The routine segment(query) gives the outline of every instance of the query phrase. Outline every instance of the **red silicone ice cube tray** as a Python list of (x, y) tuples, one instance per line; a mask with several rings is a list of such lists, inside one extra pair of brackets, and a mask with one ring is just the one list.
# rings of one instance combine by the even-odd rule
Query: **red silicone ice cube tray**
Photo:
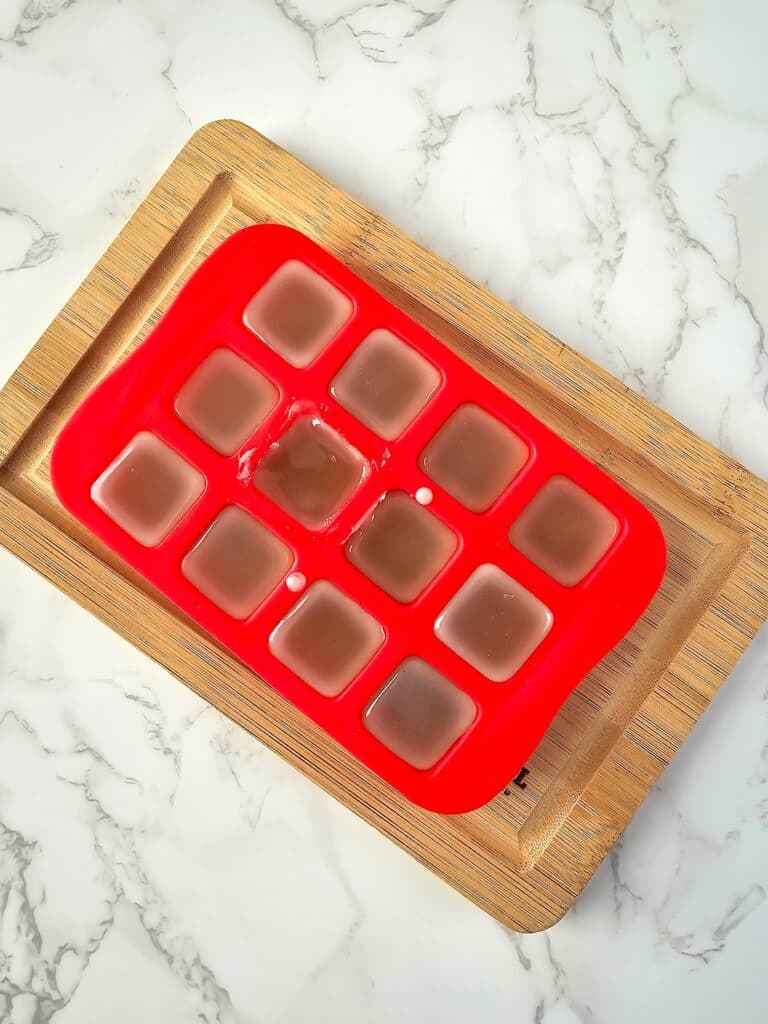
[[(407, 798), (431, 810), (454, 814), (476, 808), (495, 796), (518, 770), (571, 690), (638, 619), (662, 580), (666, 548), (655, 518), (634, 497), (314, 242), (287, 226), (259, 225), (235, 233), (199, 267), (146, 341), (92, 391), (58, 435), (51, 472), (57, 496), (71, 513), (195, 621)], [(388, 373), (391, 347), (405, 355), (399, 378)], [(205, 427), (206, 415), (225, 428), (214, 437)], [(226, 373), (245, 363), (245, 379), (230, 380)], [(223, 401), (205, 374), (214, 367)], [(280, 281), (291, 301), (279, 308)]]

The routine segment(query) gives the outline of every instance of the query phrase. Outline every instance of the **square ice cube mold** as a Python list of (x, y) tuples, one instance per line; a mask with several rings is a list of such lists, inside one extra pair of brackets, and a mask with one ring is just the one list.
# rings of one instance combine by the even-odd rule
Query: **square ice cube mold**
[(405, 796), (428, 809), (452, 814), (474, 809), (495, 796), (518, 770), (571, 690), (637, 620), (661, 582), (666, 548), (656, 520), (639, 501), (315, 243), (291, 228), (269, 224), (237, 231), (200, 266), (147, 340), (87, 397), (59, 434), (52, 457), (53, 486), (69, 511), (196, 622)]

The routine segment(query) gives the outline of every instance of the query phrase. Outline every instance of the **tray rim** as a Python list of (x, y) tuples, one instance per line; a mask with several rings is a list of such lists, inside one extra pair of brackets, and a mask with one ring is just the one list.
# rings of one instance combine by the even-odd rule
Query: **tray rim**
[[(213, 121), (196, 132), (0, 392), (0, 542), (59, 585), (61, 555), (90, 559), (73, 537), (62, 536), (17, 487), (21, 449), (35, 451), (35, 432), (44, 428), (48, 404), (60, 394), (75, 367), (87, 363), (92, 341), (114, 327), (117, 319), (141, 324), (162, 281), (152, 283), (144, 302), (134, 300), (137, 285), (150, 277), (155, 261), (137, 274), (135, 262), (125, 280), (116, 280), (103, 269), (122, 252), (131, 252), (134, 239), (147, 229), (164, 253), (166, 246), (194, 246), (234, 206), (248, 211), (248, 164), (257, 156), (265, 167), (285, 165), (308, 181), (310, 191), (329, 191), (347, 202), (345, 214), (359, 225), (358, 240), (342, 258), (367, 280), (385, 267), (391, 271), (392, 254), (406, 250), (413, 265), (427, 265), (434, 285), (428, 292), (410, 274), (407, 283), (415, 302), (440, 317), (452, 318), (450, 297), (463, 290), (473, 301), (457, 309), (452, 317), (471, 339), (483, 334), (477, 329), (477, 307), (498, 320), (525, 351), (527, 373), (535, 372), (537, 364), (561, 369), (563, 405), (583, 415), (626, 450), (631, 447), (626, 421), (632, 420), (635, 436), (652, 436), (651, 423), (663, 430), (667, 461), (675, 461), (675, 486), (684, 487), (728, 552), (703, 615), (696, 622), (647, 699), (634, 712), (580, 793), (578, 801), (564, 813), (571, 834), (600, 832), (599, 852), (580, 865), (572, 850), (565, 875), (576, 884), (563, 889), (557, 857), (564, 853), (555, 834), (535, 856), (522, 852), (514, 874), (505, 878), (510, 890), (495, 900), (458, 883), (454, 869), (441, 867), (421, 853), (418, 842), (406, 842), (396, 828), (382, 828), (382, 822), (371, 822), (424, 863), (505, 923), (522, 930), (537, 930), (553, 923), (568, 909), (767, 615), (768, 567), (766, 564), (768, 485), (240, 122)], [(697, 692), (689, 694), (690, 707), (669, 724), (665, 716), (673, 691), (675, 665), (696, 657), (696, 642), (715, 636), (725, 646), (725, 661), (710, 667)], [(70, 594), (176, 674), (151, 636), (142, 636), (86, 587)], [(645, 775), (628, 798), (617, 804), (612, 795), (627, 788), (622, 760), (640, 753)], [(230, 707), (221, 692), (215, 705), (265, 740), (243, 708)], [(619, 437), (608, 415), (617, 401), (630, 409)], [(55, 350), (65, 335), (75, 359), (63, 367)], [(584, 379), (597, 383), (602, 402), (595, 407), (582, 385)], [(174, 214), (159, 226), (152, 208), (165, 202)], [(303, 760), (298, 767), (322, 783), (317, 766)], [(198, 686), (188, 671), (184, 680), (209, 700), (212, 691)], [(157, 612), (157, 605), (147, 596), (137, 598)], [(512, 897), (520, 896), (528, 906), (519, 908)], [(650, 450), (645, 455), (657, 459), (663, 452)], [(38, 383), (42, 366), (48, 383)], [(647, 737), (657, 731), (666, 742)]]

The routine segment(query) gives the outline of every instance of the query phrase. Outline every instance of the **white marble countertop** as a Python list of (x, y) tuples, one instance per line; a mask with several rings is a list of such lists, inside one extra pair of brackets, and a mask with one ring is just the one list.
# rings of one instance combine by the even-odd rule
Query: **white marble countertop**
[[(768, 8), (759, 0), (371, 0), (0, 0), (0, 377), (12, 371), (194, 128), (216, 117), (238, 117), (264, 132), (759, 473), (768, 476), (768, 261), (768, 93), (765, 74)], [(19, 563), (3, 553), (0, 559), (0, 1021), (66, 1024), (212, 1022), (505, 1022), (623, 1024), (657, 1021), (757, 1024), (768, 1019), (765, 955), (768, 919), (768, 631), (758, 638), (572, 912), (549, 933), (522, 937), (506, 932)]]

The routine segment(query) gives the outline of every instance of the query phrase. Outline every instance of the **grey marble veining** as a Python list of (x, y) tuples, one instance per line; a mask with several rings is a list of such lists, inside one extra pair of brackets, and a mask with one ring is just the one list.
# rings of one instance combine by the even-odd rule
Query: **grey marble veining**
[[(0, 7), (0, 377), (11, 372), (195, 127), (215, 117), (237, 117), (257, 127), (754, 470), (768, 475), (768, 277), (763, 243), (768, 229), (768, 93), (764, 68), (768, 10), (760, 0), (725, 5), (719, 0), (239, 0), (5, 0)], [(768, 916), (768, 633), (761, 634), (567, 919), (543, 936), (512, 935), (467, 903), (5, 553), (0, 558), (0, 1020), (20, 1024), (351, 1021), (642, 1024), (650, 1020), (758, 1024), (768, 1016), (768, 987), (763, 964)]]

